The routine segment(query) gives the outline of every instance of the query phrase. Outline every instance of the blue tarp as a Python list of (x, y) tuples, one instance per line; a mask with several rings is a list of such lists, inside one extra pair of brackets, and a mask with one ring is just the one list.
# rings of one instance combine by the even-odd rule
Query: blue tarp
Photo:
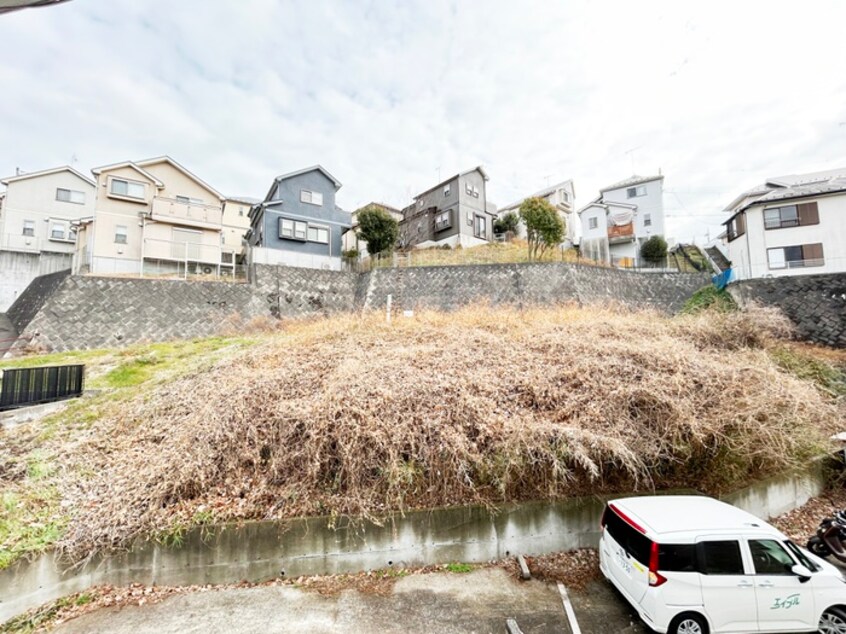
[(728, 268), (719, 274), (712, 276), (712, 282), (718, 290), (723, 290), (730, 282), (734, 281), (734, 272), (732, 268)]

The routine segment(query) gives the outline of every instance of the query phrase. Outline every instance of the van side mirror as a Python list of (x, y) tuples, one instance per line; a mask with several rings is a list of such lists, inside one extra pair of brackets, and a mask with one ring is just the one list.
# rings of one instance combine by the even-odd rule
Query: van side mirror
[(800, 582), (804, 583), (811, 579), (812, 575), (811, 571), (806, 567), (800, 564), (796, 564), (791, 567), (791, 572), (799, 578)]

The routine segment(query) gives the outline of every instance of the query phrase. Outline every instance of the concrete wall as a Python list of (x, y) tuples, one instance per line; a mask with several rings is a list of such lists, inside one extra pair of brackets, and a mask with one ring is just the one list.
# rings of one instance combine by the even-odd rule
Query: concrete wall
[(0, 313), (8, 311), (11, 306), (26, 289), (34, 279), (40, 276), (59, 271), (70, 269), (72, 265), (72, 254), (43, 252), (39, 253), (28, 253), (9, 251), (0, 251)]
[[(329, 518), (306, 518), (283, 524), (272, 522), (250, 522), (207, 529), (204, 535), (198, 528), (186, 534), (183, 547), (174, 550), (151, 542), (141, 543), (127, 553), (96, 559), (79, 569), (72, 569), (47, 554), (0, 571), (0, 622), (49, 601), (102, 584), (124, 586), (133, 583), (168, 585), (214, 584), (244, 580), (259, 581), (280, 576), (289, 577), (437, 564), (455, 561), (479, 563), (521, 554), (532, 555), (597, 546), (603, 499), (593, 496), (562, 501), (508, 505), (497, 511), (479, 507), (459, 507), (412, 512), (387, 518), (382, 526), (365, 521), (331, 528)], [(727, 496), (727, 500), (764, 518), (794, 509), (822, 491), (825, 483), (819, 464), (805, 473), (778, 476)]]
[(64, 270), (37, 277), (16, 300), (8, 310), (7, 316), (18, 333), (23, 333), (26, 327), (30, 323), (58, 289), (69, 275), (71, 271)]
[(253, 266), (251, 284), (75, 276), (60, 280), (60, 285), (37, 280), (31, 287), (33, 298), (24, 301), (38, 310), (16, 321), (19, 334), (51, 351), (119, 346), (137, 342), (209, 336), (254, 318), (292, 318), (328, 315), (362, 309), (384, 310), (389, 294), (396, 311), (425, 308), (452, 310), (475, 302), (519, 306), (622, 301), (634, 307), (649, 307), (675, 313), (695, 290), (709, 282), (705, 275), (640, 273), (556, 263), (380, 269), (368, 274), (277, 266)]
[(740, 305), (756, 302), (769, 306), (780, 308), (796, 327), (800, 338), (835, 347), (846, 348), (846, 272), (823, 275), (809, 275), (774, 278), (765, 278), (742, 281), (729, 286), (729, 291)]

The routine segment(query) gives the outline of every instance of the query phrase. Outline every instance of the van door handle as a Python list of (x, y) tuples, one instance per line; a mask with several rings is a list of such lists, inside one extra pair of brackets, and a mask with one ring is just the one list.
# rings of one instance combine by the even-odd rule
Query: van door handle
[(759, 587), (764, 588), (771, 588), (774, 586), (773, 582), (769, 581), (763, 581), (758, 584)]
[(754, 587), (752, 583), (748, 581), (742, 581), (738, 583), (738, 587), (745, 588), (749, 588)]

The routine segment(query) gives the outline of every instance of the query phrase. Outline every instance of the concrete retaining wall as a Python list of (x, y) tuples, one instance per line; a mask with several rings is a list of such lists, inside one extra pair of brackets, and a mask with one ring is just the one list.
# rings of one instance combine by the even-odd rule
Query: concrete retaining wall
[(846, 272), (835, 274), (786, 276), (742, 281), (729, 286), (730, 292), (741, 305), (754, 301), (765, 305), (779, 307), (795, 325), (801, 338), (825, 345), (846, 348)]
[[(238, 526), (220, 526), (205, 537), (198, 528), (187, 534), (182, 548), (172, 549), (148, 542), (133, 551), (93, 561), (81, 569), (66, 569), (48, 554), (28, 562), (21, 562), (0, 573), (0, 622), (39, 605), (98, 584), (122, 585), (133, 583), (176, 585), (231, 583), (242, 580), (259, 581), (280, 576), (291, 577), (443, 563), (454, 561), (479, 563), (521, 554), (534, 555), (597, 545), (599, 520), (604, 503), (598, 497), (587, 497), (558, 502), (511, 505), (496, 513), (482, 507), (464, 507), (415, 512), (392, 518), (381, 527), (368, 522), (331, 529), (328, 518), (311, 518), (294, 521), (284, 528), (275, 522), (248, 522)], [(725, 497), (729, 501), (764, 518), (796, 508), (822, 491), (824, 484), (822, 468), (818, 466), (804, 474), (778, 476)]]
[(47, 252), (39, 253), (31, 253), (8, 251), (0, 251), (0, 312), (6, 312), (36, 277), (55, 272), (70, 269), (72, 264), (72, 254)]
[(25, 291), (20, 294), (8, 310), (6, 314), (17, 332), (21, 333), (37, 314), (70, 274), (70, 269), (67, 269), (37, 277), (28, 284)]
[(677, 312), (687, 297), (709, 281), (704, 275), (639, 273), (565, 264), (515, 264), (384, 269), (365, 274), (261, 265), (253, 267), (250, 284), (81, 276), (64, 277), (48, 276), (35, 279), (19, 302), (23, 308), (17, 330), (22, 336), (17, 348), (29, 342), (51, 351), (112, 347), (138, 342), (209, 336), (254, 319), (292, 318), (328, 315), (362, 309), (384, 309), (389, 294), (396, 310), (424, 308), (450, 310), (475, 302), (521, 306), (573, 302), (622, 301), (634, 307), (650, 307), (669, 312)]

